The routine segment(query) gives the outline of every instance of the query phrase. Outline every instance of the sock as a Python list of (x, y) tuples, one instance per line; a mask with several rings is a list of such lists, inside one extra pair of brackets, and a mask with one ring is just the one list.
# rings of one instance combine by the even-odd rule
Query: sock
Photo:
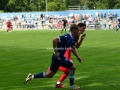
[(64, 29), (62, 29), (61, 33), (62, 33)]
[(74, 86), (74, 76), (69, 76), (70, 84), (70, 86)]
[(65, 32), (66, 34), (66, 30), (65, 28)]
[(58, 82), (62, 83), (67, 77), (69, 73), (63, 73), (59, 79)]
[(34, 79), (39, 78), (45, 78), (45, 72), (44, 72), (34, 75)]
[(71, 86), (69, 87), (72, 88), (75, 86), (73, 85)]
[(62, 83), (58, 81), (57, 84), (61, 84)]

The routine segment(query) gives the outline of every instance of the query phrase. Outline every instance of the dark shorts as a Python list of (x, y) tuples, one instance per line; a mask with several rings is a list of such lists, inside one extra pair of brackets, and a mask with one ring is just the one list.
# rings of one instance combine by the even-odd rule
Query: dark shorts
[(57, 72), (60, 66), (62, 66), (69, 69), (72, 67), (73, 63), (66, 58), (64, 57), (60, 57), (60, 60), (56, 59), (53, 53), (52, 60), (50, 67), (50, 70), (54, 72), (55, 74)]
[(120, 24), (118, 24), (119, 29), (120, 28)]
[(63, 24), (63, 28), (66, 28), (66, 24)]

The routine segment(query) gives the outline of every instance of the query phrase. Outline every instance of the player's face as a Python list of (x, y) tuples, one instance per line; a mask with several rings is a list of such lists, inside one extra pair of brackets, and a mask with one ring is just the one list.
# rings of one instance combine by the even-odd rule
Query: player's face
[(79, 32), (79, 29), (74, 29), (74, 31), (73, 32), (75, 37), (78, 36)]
[(80, 34), (83, 34), (84, 30), (85, 32), (86, 27), (84, 26), (80, 27), (79, 28)]

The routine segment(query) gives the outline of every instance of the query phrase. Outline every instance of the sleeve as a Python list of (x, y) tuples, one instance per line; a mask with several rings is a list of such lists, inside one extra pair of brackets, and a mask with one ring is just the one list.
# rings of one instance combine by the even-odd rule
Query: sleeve
[(67, 36), (60, 36), (58, 37), (59, 41), (59, 42), (63, 42), (63, 43), (68, 41)]

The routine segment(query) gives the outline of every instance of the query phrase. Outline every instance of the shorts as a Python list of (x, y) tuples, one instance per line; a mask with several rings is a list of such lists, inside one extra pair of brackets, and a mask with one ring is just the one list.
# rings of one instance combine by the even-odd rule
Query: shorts
[(63, 28), (66, 28), (66, 25), (64, 23)]
[(52, 60), (50, 67), (50, 70), (54, 72), (55, 74), (57, 72), (60, 66), (64, 67), (68, 69), (70, 69), (72, 67), (73, 63), (71, 61), (64, 57), (63, 56), (58, 59), (57, 60), (54, 54), (53, 53)]
[(11, 29), (11, 26), (7, 26), (7, 29)]

